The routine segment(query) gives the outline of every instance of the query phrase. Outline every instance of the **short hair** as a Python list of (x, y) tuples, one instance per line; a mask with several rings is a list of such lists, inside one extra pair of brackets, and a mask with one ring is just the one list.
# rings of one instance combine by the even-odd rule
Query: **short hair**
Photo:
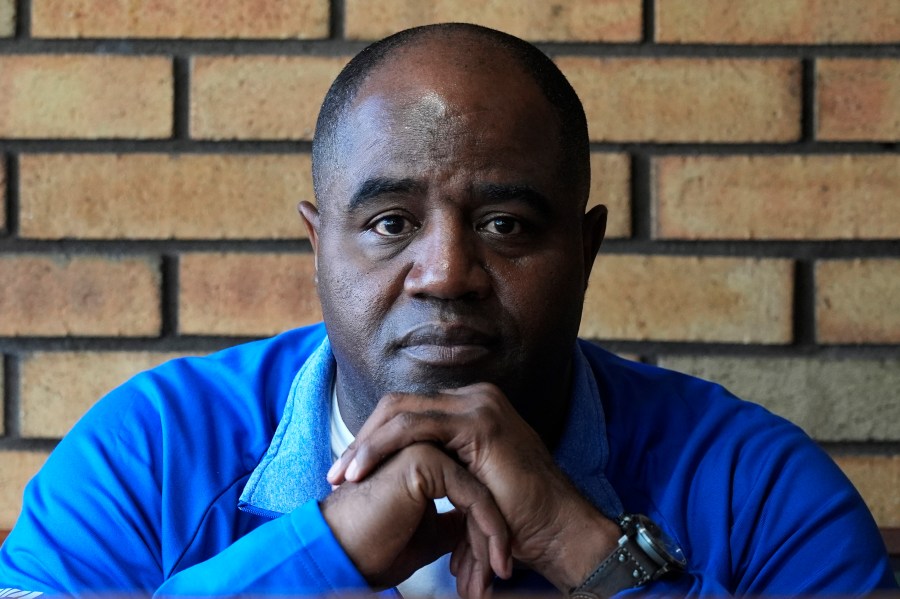
[(585, 204), (590, 182), (589, 140), (586, 120), (582, 104), (572, 86), (550, 58), (533, 45), (512, 35), (478, 25), (463, 23), (444, 23), (406, 29), (367, 46), (348, 63), (333, 82), (325, 97), (319, 113), (312, 145), (312, 169), (314, 189), (319, 202), (329, 164), (338, 160), (336, 139), (339, 125), (363, 84), (376, 69), (396, 52), (415, 43), (460, 33), (491, 43), (504, 50), (538, 86), (544, 96), (554, 108), (559, 120), (562, 171), (573, 183), (575, 192)]

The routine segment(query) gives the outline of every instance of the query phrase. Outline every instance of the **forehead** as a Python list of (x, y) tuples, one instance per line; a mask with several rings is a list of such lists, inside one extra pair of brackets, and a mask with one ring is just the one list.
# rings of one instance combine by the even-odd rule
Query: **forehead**
[(538, 86), (506, 52), (495, 48), (464, 46), (446, 43), (427, 43), (401, 51), (376, 68), (361, 87), (338, 127), (337, 140), (339, 163), (335, 177), (347, 184), (372, 177), (483, 178), (550, 180), (559, 168), (561, 149), (558, 117)]

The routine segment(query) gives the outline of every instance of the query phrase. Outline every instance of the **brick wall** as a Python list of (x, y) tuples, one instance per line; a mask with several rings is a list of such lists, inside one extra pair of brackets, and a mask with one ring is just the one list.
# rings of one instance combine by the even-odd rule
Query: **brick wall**
[(309, 143), (320, 98), (346, 59), (370, 41), (403, 27), (441, 20), (477, 21), (534, 40), (557, 60), (583, 98), (590, 123), (594, 170), (592, 201), (610, 205), (610, 236), (591, 282), (582, 333), (614, 350), (723, 381), (736, 392), (795, 420), (823, 444), (858, 485), (883, 528), (900, 527), (900, 155), (900, 3), (895, 0), (596, 0), (491, 0), (479, 2), (398, 0), (220, 0), (214, 4), (175, 0), (0, 0), (0, 389), (3, 431), (0, 440), (0, 530), (13, 525), (23, 485), (57, 441), (97, 397), (135, 372), (177, 355), (201, 353), (318, 320), (309, 244), (293, 206), (311, 195)]

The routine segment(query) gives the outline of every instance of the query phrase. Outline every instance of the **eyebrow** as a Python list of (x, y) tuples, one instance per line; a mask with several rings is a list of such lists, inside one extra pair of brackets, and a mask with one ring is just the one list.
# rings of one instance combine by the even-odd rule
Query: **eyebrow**
[(365, 180), (351, 197), (347, 209), (348, 212), (352, 212), (358, 209), (381, 196), (389, 194), (401, 194), (406, 195), (416, 193), (424, 193), (426, 187), (421, 183), (410, 178), (399, 179), (395, 179), (384, 177), (378, 177)]
[(544, 216), (552, 216), (551, 202), (547, 197), (530, 186), (517, 184), (506, 184), (484, 183), (476, 186), (476, 192), (481, 196), (491, 202), (521, 201)]

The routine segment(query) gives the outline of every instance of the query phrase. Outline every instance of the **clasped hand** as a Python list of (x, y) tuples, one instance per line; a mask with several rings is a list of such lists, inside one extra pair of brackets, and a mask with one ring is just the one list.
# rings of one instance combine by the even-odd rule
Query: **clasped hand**
[[(598, 532), (602, 552), (618, 530), (588, 503), (557, 468), (539, 436), (518, 414), (501, 391), (494, 385), (481, 383), (428, 396), (393, 392), (382, 399), (353, 442), (328, 473), (328, 480), (338, 488), (322, 505), (323, 514), (341, 544), (368, 582), (376, 588), (394, 586), (444, 553), (452, 550), (451, 571), (457, 578), (457, 590), (461, 597), (476, 599), (488, 592), (494, 575), (507, 579), (512, 573), (513, 559), (535, 570), (562, 589), (572, 586), (585, 569), (572, 542), (593, 526)], [(445, 514), (436, 514), (434, 499), (447, 496), (457, 509)]]

